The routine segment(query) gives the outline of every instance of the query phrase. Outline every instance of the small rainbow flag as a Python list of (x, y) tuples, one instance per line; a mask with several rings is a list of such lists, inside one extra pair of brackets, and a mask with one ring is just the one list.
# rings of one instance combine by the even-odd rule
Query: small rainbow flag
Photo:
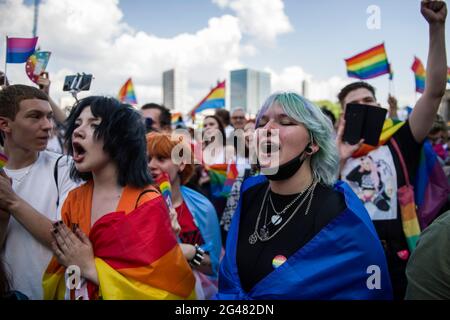
[(369, 79), (377, 77), (381, 75), (389, 73), (389, 65), (385, 49), (384, 44), (379, 45), (374, 47), (345, 60), (347, 69), (347, 73), (349, 77), (360, 79)]
[(197, 113), (207, 109), (210, 109), (221, 108), (225, 106), (225, 81), (218, 83), (218, 85), (209, 92), (207, 96), (203, 99), (194, 107), (190, 113), (192, 117), (193, 116)]
[(425, 89), (425, 82), (426, 72), (421, 60), (416, 57), (414, 57), (414, 61), (411, 67), (411, 68), (415, 75), (416, 92), (423, 93)]
[(137, 104), (137, 101), (134, 88), (133, 83), (131, 78), (129, 78), (122, 87), (119, 92), (118, 96), (118, 100), (124, 103), (135, 105)]
[(227, 177), (227, 173), (228, 165), (226, 164), (213, 164), (215, 165), (205, 166), (206, 171), (207, 171), (210, 178), (210, 184), (211, 194), (215, 197), (217, 198), (222, 196), (222, 191)]
[(186, 127), (185, 123), (184, 123), (182, 115), (180, 112), (175, 112), (177, 113), (172, 113), (171, 118), (171, 122), (172, 128), (176, 129), (178, 127)]
[(159, 188), (169, 208), (173, 208), (171, 194), (171, 186), (169, 177), (167, 173), (163, 172), (156, 180), (159, 186)]
[(4, 154), (1, 151), (0, 153), (0, 169), (4, 168), (6, 165), (8, 161), (8, 157)]
[(27, 60), (35, 51), (36, 44), (38, 40), (38, 37), (30, 38), (12, 38), (6, 37), (7, 43), (6, 63), (23, 63), (27, 61)]
[(35, 51), (27, 60), (25, 67), (25, 70), (27, 75), (30, 79), (32, 81), (36, 84), (39, 79), (40, 75), (44, 72), (47, 66), (49, 59), (51, 55), (51, 52), (45, 51)]
[(447, 73), (447, 82), (450, 83), (450, 69), (448, 66), (447, 70), (448, 68)]
[(235, 181), (238, 176), (238, 172), (237, 168), (236, 163), (231, 163), (228, 168), (225, 182), (223, 187), (222, 194), (224, 197), (228, 197), (230, 195), (232, 187)]

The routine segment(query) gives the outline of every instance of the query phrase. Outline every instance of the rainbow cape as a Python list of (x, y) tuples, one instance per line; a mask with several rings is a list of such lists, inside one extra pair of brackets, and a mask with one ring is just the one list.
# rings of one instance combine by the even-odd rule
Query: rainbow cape
[(121, 88), (118, 95), (118, 100), (124, 103), (135, 105), (137, 104), (137, 100), (136, 97), (133, 83), (131, 78), (129, 78)]
[(34, 53), (35, 49), (38, 39), (38, 37), (28, 38), (14, 38), (6, 37), (7, 44), (6, 57), (6, 63), (22, 63), (26, 62), (29, 57)]
[[(411, 251), (415, 248), (416, 242), (420, 234), (420, 229), (410, 227), (418, 224), (422, 230), (431, 223), (447, 200), (450, 189), (447, 179), (444, 172), (430, 143), (426, 141), (423, 146), (420, 152), (420, 161), (415, 175), (414, 188), (414, 198), (417, 209), (417, 215), (413, 217), (408, 217), (408, 219), (402, 219), (403, 228), (407, 242)], [(363, 144), (352, 156), (354, 158), (363, 156), (380, 146), (385, 145), (388, 141), (405, 123), (398, 120), (391, 119), (387, 119), (384, 124), (379, 144), (375, 147)]]
[(414, 72), (415, 78), (416, 92), (423, 93), (425, 89), (425, 82), (426, 72), (421, 60), (416, 57), (414, 57), (414, 61), (411, 67), (412, 71)]
[(212, 109), (221, 108), (225, 106), (225, 81), (218, 83), (218, 85), (209, 92), (207, 96), (203, 99), (190, 111), (190, 115), (193, 116), (197, 113), (207, 109)]
[(390, 73), (389, 65), (385, 49), (384, 44), (379, 45), (374, 47), (356, 55), (347, 59), (345, 59), (347, 71), (348, 76), (354, 78), (361, 79), (365, 80), (377, 77), (381, 75)]
[[(89, 213), (92, 200), (93, 183), (89, 182), (70, 192), (63, 206), (62, 215), (64, 222), (71, 230), (76, 223), (84, 233), (88, 234), (94, 250), (95, 263), (99, 281), (98, 287), (88, 281), (87, 287), (90, 299), (100, 298), (107, 300), (135, 300), (148, 299), (153, 300), (170, 299), (195, 299), (195, 279), (191, 269), (177, 243), (177, 239), (171, 228), (169, 217), (164, 201), (157, 191), (152, 187), (141, 189), (125, 187), (117, 210), (102, 217), (95, 223), (89, 233), (90, 219)], [(68, 296), (65, 283), (65, 268), (58, 263), (53, 257), (43, 277), (44, 299), (63, 299)]]

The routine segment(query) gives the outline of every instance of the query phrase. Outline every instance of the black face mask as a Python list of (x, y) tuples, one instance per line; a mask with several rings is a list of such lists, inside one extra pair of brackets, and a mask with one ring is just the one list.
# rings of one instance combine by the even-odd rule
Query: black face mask
[[(301, 167), (306, 157), (307, 156), (303, 157), (305, 150), (300, 153), (300, 154), (284, 164), (279, 166), (277, 171), (273, 174), (266, 174), (264, 173), (265, 169), (261, 169), (261, 173), (265, 175), (269, 180), (274, 181), (278, 181), (285, 180), (293, 176)], [(271, 167), (270, 171), (274, 171), (276, 169)], [(306, 149), (309, 145), (305, 148)]]

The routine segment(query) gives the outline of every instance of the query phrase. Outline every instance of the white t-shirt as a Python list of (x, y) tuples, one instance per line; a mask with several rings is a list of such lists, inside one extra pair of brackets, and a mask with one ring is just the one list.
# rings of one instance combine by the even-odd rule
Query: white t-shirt
[(342, 171), (342, 180), (347, 182), (364, 204), (372, 220), (393, 220), (397, 218), (397, 176), (393, 158), (388, 146), (381, 146), (376, 149), (365, 156), (357, 158), (350, 158), (346, 163)]
[[(4, 168), (7, 175), (12, 178), (14, 191), (23, 199), (39, 212), (53, 221), (60, 220), (60, 211), (68, 192), (78, 185), (69, 178), (71, 158), (65, 156), (59, 160), (58, 165), (59, 208), (56, 204), (58, 192), (54, 176), (55, 161), (62, 155), (47, 151), (41, 151), (36, 162), (25, 168), (14, 170)], [(7, 231), (5, 245), (3, 249), (3, 259), (6, 269), (10, 275), (12, 288), (21, 292), (31, 299), (43, 299), (42, 282), (42, 276), (52, 257), (52, 252), (36, 240), (15, 218), (11, 215)]]

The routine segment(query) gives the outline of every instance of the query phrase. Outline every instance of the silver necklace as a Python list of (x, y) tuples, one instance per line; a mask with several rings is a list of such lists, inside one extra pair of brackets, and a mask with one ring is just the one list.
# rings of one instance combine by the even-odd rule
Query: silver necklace
[(282, 211), (278, 212), (275, 207), (273, 203), (272, 196), (270, 193), (269, 197), (269, 201), (271, 205), (272, 209), (275, 213), (276, 214), (272, 216), (271, 220), (274, 225), (276, 225), (282, 222), (282, 215), (299, 199), (304, 193), (304, 192), (309, 190), (312, 186), (314, 181), (312, 181), (310, 185), (309, 185), (295, 197), (295, 199), (288, 204)]
[(271, 235), (269, 234), (268, 227), (271, 223), (277, 225), (282, 221), (273, 222), (274, 216), (280, 216), (275, 214), (269, 223), (267, 223), (268, 207), (266, 204), (266, 209), (265, 220), (264, 225), (258, 231), (258, 228), (261, 216), (262, 210), (266, 201), (268, 192), (270, 188), (270, 185), (267, 190), (264, 197), (263, 203), (260, 209), (255, 226), (254, 232), (250, 235), (249, 239), (249, 243), (253, 245), (259, 240), (263, 242), (270, 240), (284, 228), (298, 211), (305, 201), (309, 198), (308, 204), (305, 212), (305, 216), (308, 215), (314, 194), (314, 192), (317, 182), (311, 184), (305, 197), (285, 222)]

